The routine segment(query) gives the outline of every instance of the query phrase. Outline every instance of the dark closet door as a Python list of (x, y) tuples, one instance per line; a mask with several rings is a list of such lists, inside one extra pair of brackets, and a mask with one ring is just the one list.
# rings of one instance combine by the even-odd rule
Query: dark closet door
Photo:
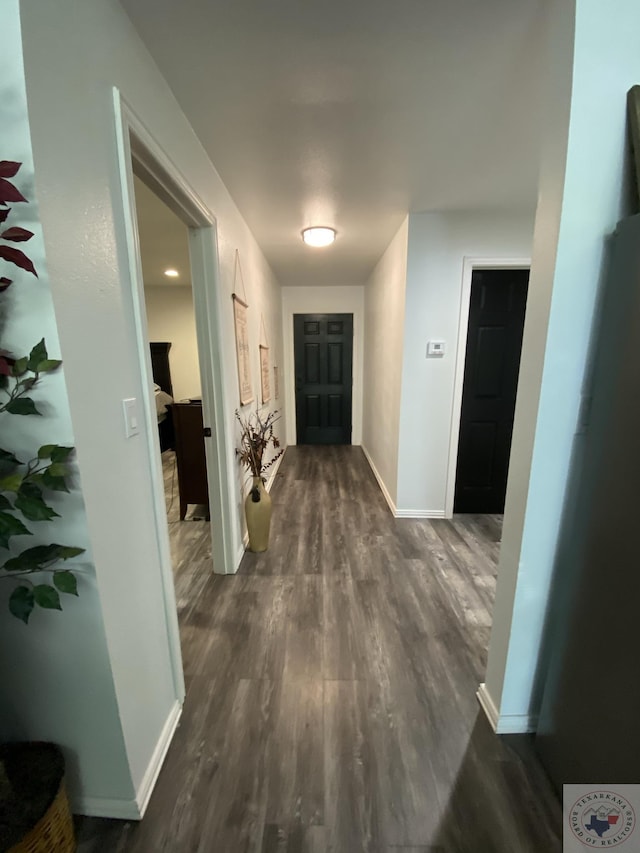
[(454, 511), (464, 513), (502, 513), (504, 506), (527, 294), (529, 270), (484, 270), (474, 272), (472, 280), (457, 466)]
[(352, 378), (353, 314), (305, 314), (294, 316), (294, 333), (297, 439), (298, 444), (350, 444), (352, 424)]

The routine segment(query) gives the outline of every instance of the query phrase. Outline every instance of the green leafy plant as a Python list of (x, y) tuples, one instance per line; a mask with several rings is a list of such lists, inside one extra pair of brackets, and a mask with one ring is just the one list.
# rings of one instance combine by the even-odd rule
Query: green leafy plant
[(5, 412), (19, 415), (40, 414), (33, 400), (25, 395), (33, 389), (40, 379), (42, 374), (50, 372), (61, 365), (61, 361), (49, 359), (44, 338), (31, 351), (29, 355), (15, 360), (6, 350), (0, 351), (0, 389), (8, 399), (0, 401), (0, 413)]
[[(50, 521), (60, 516), (46, 501), (47, 492), (68, 492), (69, 460), (75, 448), (52, 443), (41, 446), (30, 459), (22, 460), (11, 450), (0, 447), (0, 549), (11, 550), (13, 545), (11, 538), (34, 535), (25, 522)], [(26, 623), (35, 607), (61, 610), (60, 593), (77, 595), (77, 580), (72, 571), (61, 567), (61, 563), (82, 553), (85, 549), (53, 543), (36, 545), (15, 553), (0, 566), (0, 579), (12, 579), (16, 584), (9, 598), (9, 608), (12, 614)], [(33, 347), (28, 355), (16, 358), (8, 350), (0, 349), (0, 417), (43, 415), (31, 394), (40, 384), (43, 378), (61, 365), (60, 359), (50, 359), (43, 339)], [(24, 252), (6, 243), (27, 242), (34, 234), (20, 227), (9, 227), (0, 233), (0, 259), (36, 276), (37, 272), (32, 262)], [(21, 164), (11, 161), (0, 161), (0, 223), (4, 223), (11, 211), (10, 203), (28, 201), (8, 179), (15, 176)], [(4, 293), (14, 281), (10, 277), (0, 276), (0, 293)]]

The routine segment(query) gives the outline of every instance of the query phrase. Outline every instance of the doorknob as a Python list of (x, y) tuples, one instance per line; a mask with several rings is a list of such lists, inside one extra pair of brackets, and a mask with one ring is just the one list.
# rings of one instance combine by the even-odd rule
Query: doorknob
[(203, 427), (203, 436), (206, 437), (210, 437), (212, 436), (212, 432), (211, 428), (207, 427)]

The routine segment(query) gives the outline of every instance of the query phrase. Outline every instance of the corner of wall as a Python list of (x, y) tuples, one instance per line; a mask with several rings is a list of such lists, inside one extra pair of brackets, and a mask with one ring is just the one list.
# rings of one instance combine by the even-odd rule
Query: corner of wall
[[(58, 505), (59, 492), (47, 499), (58, 512), (60, 517), (34, 531), (34, 542), (59, 541), (86, 549), (84, 554), (67, 567), (77, 570), (79, 597), (65, 596), (62, 612), (36, 610), (28, 627), (9, 615), (0, 619), (1, 646), (12, 649), (10, 660), (0, 661), (0, 679), (3, 689), (0, 728), (5, 739), (48, 740), (58, 743), (67, 757), (67, 778), (70, 797), (75, 803), (82, 794), (128, 799), (134, 792), (109, 659), (102, 604), (85, 504), (84, 470), (79, 461), (73, 461), (73, 487)], [(18, 269), (14, 286), (2, 300), (10, 299), (8, 315), (2, 329), (2, 345), (17, 353), (29, 352), (35, 341), (44, 337), (52, 358), (60, 355), (59, 321), (52, 298), (48, 251), (43, 235), (42, 184), (34, 169), (33, 117), (26, 87), (24, 46), (28, 34), (21, 16), (21, 4), (11, 1), (0, 5), (0, 30), (3, 34), (3, 49), (0, 55), (0, 76), (3, 88), (0, 110), (3, 158), (22, 163), (13, 181), (31, 203), (14, 207), (11, 212), (11, 222), (33, 232), (29, 252), (38, 270), (38, 279)], [(76, 430), (71, 418), (68, 388), (68, 363), (66, 359), (61, 369), (47, 375), (35, 397), (45, 401), (46, 415), (35, 419), (19, 418), (20, 424), (3, 421), (3, 443), (10, 440), (12, 450), (27, 459), (33, 454), (33, 448), (53, 441), (68, 446), (76, 444)], [(3, 584), (0, 606), (7, 615), (8, 584)]]
[(402, 365), (409, 217), (405, 216), (373, 271), (364, 289), (364, 302), (365, 328), (363, 354), (364, 359), (363, 382), (363, 416), (362, 445), (372, 468), (394, 513), (397, 494), (400, 409), (400, 392)]

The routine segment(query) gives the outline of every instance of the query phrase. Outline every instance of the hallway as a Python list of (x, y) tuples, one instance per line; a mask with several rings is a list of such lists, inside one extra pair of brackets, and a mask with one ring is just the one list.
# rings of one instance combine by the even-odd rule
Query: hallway
[(270, 550), (263, 555), (247, 554), (237, 576), (208, 576), (197, 600), (180, 610), (187, 693), (183, 716), (142, 824), (82, 818), (79, 824), (80, 851), (238, 853), (243, 850), (264, 853), (361, 853), (553, 853), (560, 850), (560, 808), (525, 738), (496, 738), (479, 708), (474, 694), (483, 676), (491, 618), (500, 525), (496, 517), (460, 516), (451, 521), (399, 520), (391, 516), (360, 447), (292, 447), (287, 450), (273, 489), (274, 517)]

